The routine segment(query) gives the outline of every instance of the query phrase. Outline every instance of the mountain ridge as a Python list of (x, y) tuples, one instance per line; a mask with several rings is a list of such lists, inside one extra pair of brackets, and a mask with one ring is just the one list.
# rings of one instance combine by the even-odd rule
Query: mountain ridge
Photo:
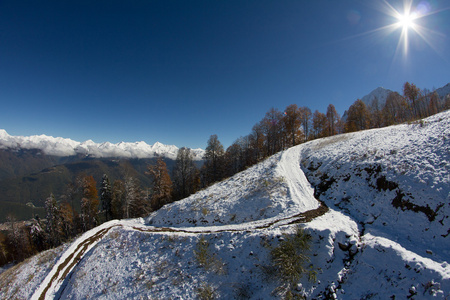
[[(175, 160), (179, 149), (176, 145), (165, 145), (159, 142), (150, 145), (143, 141), (135, 142), (120, 142), (115, 144), (110, 142), (96, 143), (92, 140), (88, 140), (83, 142), (78, 142), (71, 139), (44, 135), (22, 136), (13, 136), (8, 134), (6, 130), (0, 128), (0, 149), (6, 150), (33, 149), (41, 150), (45, 154), (59, 157), (81, 155), (98, 158), (135, 158), (139, 159), (148, 158), (152, 158), (160, 156)], [(193, 155), (193, 159), (198, 161), (203, 159), (204, 151), (203, 149), (198, 148), (190, 150)]]

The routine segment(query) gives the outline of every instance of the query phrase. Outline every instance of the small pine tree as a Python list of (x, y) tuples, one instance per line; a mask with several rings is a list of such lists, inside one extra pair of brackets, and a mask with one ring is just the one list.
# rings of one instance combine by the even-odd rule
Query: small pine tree
[(111, 206), (112, 198), (112, 191), (110, 182), (108, 177), (105, 173), (104, 175), (103, 173), (102, 180), (100, 191), (100, 200), (102, 204), (102, 209), (104, 210), (105, 216), (105, 220), (107, 221), (111, 220), (112, 216)]
[(111, 209), (112, 218), (115, 219), (121, 219), (124, 217), (125, 195), (125, 186), (124, 182), (120, 180), (116, 180), (113, 184), (112, 192)]
[(60, 211), (58, 204), (54, 195), (52, 193), (46, 200), (45, 204), (46, 214), (46, 230), (48, 235), (49, 245), (52, 247), (56, 247), (61, 243), (62, 231), (62, 227)]
[(46, 234), (41, 225), (39, 221), (35, 219), (33, 223), (30, 228), (30, 230), (31, 240), (34, 246), (37, 251), (41, 251), (45, 250), (46, 242)]
[(141, 217), (147, 215), (151, 210), (150, 206), (140, 187), (139, 181), (135, 178), (131, 176), (127, 176), (124, 186), (125, 191), (124, 196), (124, 215), (126, 218), (137, 217)]

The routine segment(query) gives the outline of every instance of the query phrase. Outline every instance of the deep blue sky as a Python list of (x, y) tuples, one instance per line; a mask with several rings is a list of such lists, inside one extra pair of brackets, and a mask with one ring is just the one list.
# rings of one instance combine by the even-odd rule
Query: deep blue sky
[[(422, 31), (424, 39), (410, 29), (407, 54), (398, 44), (402, 30), (376, 30), (397, 22), (388, 12), (386, 1), (319, 0), (315, 1), (100, 1), (12, 1), (0, 1), (0, 127), (13, 135), (27, 135), (42, 134), (65, 137), (80, 141), (91, 139), (97, 142), (144, 141), (150, 144), (158, 142), (204, 149), (210, 134), (217, 134), (226, 148), (240, 136), (249, 134), (253, 125), (258, 122), (272, 106), (283, 111), (290, 103), (325, 112), (329, 103), (333, 103), (341, 115), (354, 101), (380, 86), (400, 92), (405, 81), (413, 82), (420, 88), (439, 88), (450, 81), (450, 14), (448, 1), (414, 1), (412, 7), (431, 14), (415, 21), (429, 31)], [(393, 8), (403, 11), (403, 1), (389, 1)]]

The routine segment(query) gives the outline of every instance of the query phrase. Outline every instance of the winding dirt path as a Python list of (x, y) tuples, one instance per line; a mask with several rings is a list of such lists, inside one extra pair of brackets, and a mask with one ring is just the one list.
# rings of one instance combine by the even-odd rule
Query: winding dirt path
[(57, 263), (53, 267), (52, 269), (35, 292), (31, 298), (41, 300), (48, 299), (52, 299), (58, 290), (63, 285), (65, 279), (89, 250), (103, 238), (110, 229), (123, 225), (117, 224), (111, 224), (108, 226), (99, 226), (84, 234), (73, 243), (63, 254)]
[(235, 225), (227, 225), (204, 227), (160, 227), (148, 226), (135, 220), (116, 220), (105, 223), (85, 233), (79, 238), (66, 250), (35, 292), (31, 299), (36, 300), (41, 300), (59, 298), (63, 292), (66, 285), (66, 278), (69, 278), (76, 266), (93, 247), (114, 227), (125, 227), (131, 230), (135, 230), (148, 233), (160, 233), (175, 234), (179, 233), (202, 234), (207, 234), (225, 232), (247, 232), (255, 230), (288, 225), (299, 223), (306, 223), (328, 212), (329, 208), (322, 202), (314, 198), (314, 193), (313, 189), (310, 185), (300, 167), (300, 154), (297, 148), (294, 147), (284, 152), (278, 164), (278, 170), (286, 179), (289, 186), (290, 195), (293, 200), (299, 204), (299, 209), (313, 208), (290, 216), (279, 218), (273, 218)]

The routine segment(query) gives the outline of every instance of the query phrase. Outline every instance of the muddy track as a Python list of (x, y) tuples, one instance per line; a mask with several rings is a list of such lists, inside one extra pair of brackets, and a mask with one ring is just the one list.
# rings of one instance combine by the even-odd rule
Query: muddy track
[[(143, 228), (134, 226), (133, 229), (143, 232), (156, 233), (179, 233), (202, 234), (208, 234), (226, 232), (245, 232), (254, 230), (270, 228), (270, 227), (280, 225), (290, 225), (294, 224), (307, 223), (311, 221), (315, 218), (321, 216), (326, 213), (329, 209), (324, 202), (317, 200), (320, 204), (318, 208), (304, 212), (291, 216), (279, 219), (267, 223), (244, 229), (240, 229), (220, 228), (226, 226), (213, 226), (219, 228), (215, 230), (202, 230), (199, 228), (192, 227), (192, 229), (187, 229), (168, 227), (157, 227)], [(289, 221), (291, 222), (284, 222)]]
[[(113, 225), (99, 231), (95, 234), (86, 239), (77, 245), (76, 249), (66, 257), (62, 263), (56, 265), (52, 270), (56, 268), (56, 270), (51, 278), (49, 282), (42, 291), (37, 295), (33, 295), (32, 299), (37, 299), (42, 300), (46, 299), (47, 293), (50, 288), (55, 285), (62, 284), (67, 276), (71, 271), (80, 261), (84, 255), (87, 251), (90, 245), (101, 240), (108, 231), (114, 227), (120, 226), (122, 225)], [(52, 272), (50, 272), (48, 276), (51, 276)]]

